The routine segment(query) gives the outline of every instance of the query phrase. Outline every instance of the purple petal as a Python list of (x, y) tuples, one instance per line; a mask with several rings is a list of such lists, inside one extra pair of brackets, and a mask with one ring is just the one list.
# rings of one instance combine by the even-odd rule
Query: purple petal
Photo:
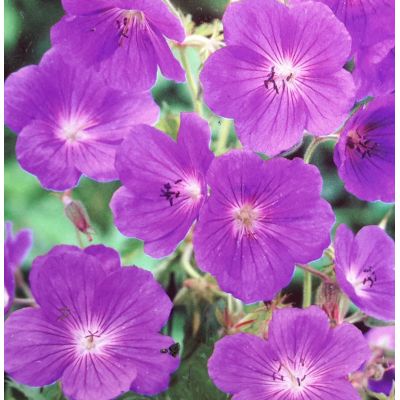
[(131, 386), (131, 390), (144, 395), (155, 395), (167, 389), (169, 385), (171, 374), (176, 371), (180, 363), (179, 359), (167, 353), (162, 353), (161, 349), (168, 349), (174, 342), (172, 338), (159, 334), (154, 334), (146, 333), (145, 336), (141, 334), (136, 337), (134, 336), (131, 337), (133, 344), (126, 349), (126, 353), (131, 356), (138, 370), (138, 374)]
[(52, 127), (45, 123), (38, 121), (34, 121), (22, 130), (18, 137), (16, 148), (17, 158), (22, 168), (36, 176), (39, 180), (42, 186), (47, 189), (62, 191), (75, 187), (78, 183), (81, 173), (74, 167), (70, 149), (68, 145), (63, 141), (51, 135)]
[(104, 272), (108, 274), (121, 270), (121, 260), (118, 252), (113, 249), (100, 244), (98, 245), (93, 245), (86, 248), (84, 250), (85, 253), (95, 257), (101, 266)]
[(361, 229), (349, 244), (343, 242), (349, 240), (351, 235), (347, 227), (341, 225), (336, 232), (335, 247), (336, 271), (338, 283), (342, 289), (359, 308), (367, 314), (379, 319), (394, 320), (394, 242), (382, 229), (376, 226), (367, 226)]
[(126, 267), (106, 278), (98, 288), (97, 302), (94, 307), (93, 312), (99, 320), (104, 322), (99, 325), (99, 330), (106, 332), (108, 336), (113, 337), (113, 348), (114, 352), (128, 357), (136, 368), (138, 374), (132, 385), (133, 390), (143, 394), (154, 395), (168, 387), (170, 374), (176, 370), (179, 364), (179, 359), (167, 354), (162, 353), (160, 349), (167, 348), (174, 343), (172, 339), (156, 333), (164, 326), (168, 319), (172, 306), (171, 302), (161, 286), (156, 282), (151, 273), (135, 267)]
[(110, 6), (109, 0), (92, 0), (89, 2), (83, 2), (79, 0), (62, 0), (62, 5), (64, 9), (67, 13), (72, 15), (81, 14), (88, 14), (106, 8)]
[(4, 106), (4, 118), (7, 126), (16, 133), (18, 133), (35, 118), (40, 111), (40, 107), (44, 107), (45, 105), (39, 101), (36, 96), (37, 93), (43, 94), (44, 90), (40, 85), (38, 81), (38, 77), (39, 75), (37, 66), (27, 66), (11, 74), (5, 81), (4, 96), (5, 105)]
[(254, 151), (275, 155), (292, 147), (300, 141), (305, 128), (315, 134), (327, 134), (339, 127), (345, 120), (354, 102), (355, 93), (353, 79), (349, 72), (342, 70), (350, 51), (350, 37), (343, 24), (338, 21), (328, 7), (320, 3), (306, 2), (288, 8), (276, 1), (247, 0), (229, 5), (224, 17), (224, 29), (228, 46), (215, 52), (207, 61), (201, 74), (201, 80), (207, 105), (217, 114), (234, 119), (239, 137), (244, 146)]
[(217, 342), (215, 346), (214, 351), (208, 362), (208, 368), (209, 376), (217, 387), (221, 390), (228, 393), (237, 393), (248, 387), (258, 383), (260, 384), (269, 371), (268, 367), (269, 361), (266, 357), (266, 341), (254, 335), (241, 333), (230, 336), (226, 336)]
[(121, 147), (116, 160), (116, 166), (122, 182), (125, 186), (121, 188), (115, 193), (110, 205), (112, 209), (117, 227), (125, 235), (135, 237), (145, 241), (145, 252), (154, 257), (160, 257), (170, 254), (184, 238), (197, 216), (199, 209), (203, 203), (207, 192), (205, 181), (205, 174), (213, 157), (209, 149), (210, 135), (209, 129), (205, 122), (193, 114), (182, 114), (182, 121), (177, 143), (162, 132), (148, 126), (137, 126)]
[(31, 229), (23, 229), (17, 232), (14, 238), (13, 230), (13, 226), (11, 221), (7, 221), (5, 225), (6, 225), (6, 236), (5, 245), (8, 249), (9, 262), (13, 271), (20, 267), (24, 261), (32, 247), (33, 236)]
[(387, 202), (394, 202), (394, 95), (379, 97), (367, 104), (366, 108), (358, 111), (347, 123), (338, 143), (335, 148), (335, 155), (334, 159), (340, 178), (344, 181), (346, 189), (361, 199), (369, 201), (381, 200)]
[(15, 312), (5, 321), (5, 370), (12, 378), (24, 384), (32, 386), (42, 386), (51, 384), (60, 378), (67, 365), (74, 359), (75, 353), (75, 348), (74, 344), (66, 334), (64, 330), (55, 326), (49, 322), (40, 309), (26, 308)]
[(395, 326), (387, 326), (385, 327), (379, 327), (370, 329), (365, 335), (368, 342), (372, 348), (377, 347), (391, 350), (395, 350)]
[(62, 386), (64, 394), (70, 398), (86, 400), (106, 400), (114, 398), (128, 391), (131, 383), (136, 376), (137, 371), (134, 368), (130, 359), (121, 355), (115, 356), (112, 350), (103, 356), (96, 355), (91, 357), (91, 354), (81, 357), (77, 357), (74, 362), (67, 366), (62, 376)]
[[(329, 232), (335, 218), (328, 203), (320, 198), (321, 178), (317, 170), (313, 167), (305, 165), (299, 158), (292, 161), (282, 159), (273, 159), (264, 163), (257, 155), (247, 152), (233, 151), (214, 160), (210, 168), (207, 179), (211, 189), (211, 196), (201, 210), (194, 237), (195, 257), (200, 268), (215, 275), (221, 288), (248, 303), (273, 298), (276, 293), (289, 283), (293, 273), (295, 263), (309, 262), (320, 257), (324, 248), (328, 247), (330, 240)], [(241, 212), (254, 213), (253, 226), (240, 228), (239, 217)]]
[(183, 70), (172, 54), (162, 34), (179, 41), (184, 39), (184, 32), (179, 20), (168, 10), (167, 6), (160, 1), (128, 0), (115, 0), (108, 3), (106, 7), (101, 7), (104, 3), (100, 2), (87, 13), (86, 7), (67, 4), (67, 8), (78, 15), (64, 17), (61, 21), (52, 28), (51, 37), (53, 45), (63, 49), (64, 54), (72, 53), (83, 63), (88, 66), (94, 66), (112, 87), (124, 90), (128, 88), (133, 89), (147, 90), (155, 83), (158, 65), (167, 78), (185, 81), (185, 75)]
[(84, 321), (89, 321), (91, 317), (90, 309), (95, 301), (95, 290), (97, 285), (106, 277), (106, 273), (93, 256), (86, 254), (79, 248), (72, 246), (56, 246), (48, 254), (36, 258), (33, 263), (30, 278), (31, 288), (36, 301), (42, 308), (45, 313), (47, 318), (55, 324), (65, 325), (72, 329), (77, 329), (85, 325)]
[(10, 309), (13, 303), (15, 294), (15, 285), (14, 276), (11, 263), (10, 262), (10, 257), (8, 248), (5, 245), (4, 252), (4, 314), (6, 315)]
[(367, 96), (372, 96), (374, 97), (387, 94), (394, 91), (395, 77), (395, 59), (394, 40), (390, 39), (379, 43), (368, 48), (363, 48), (358, 51), (355, 56), (355, 68), (353, 72), (354, 79), (357, 89), (357, 99), (361, 99)]

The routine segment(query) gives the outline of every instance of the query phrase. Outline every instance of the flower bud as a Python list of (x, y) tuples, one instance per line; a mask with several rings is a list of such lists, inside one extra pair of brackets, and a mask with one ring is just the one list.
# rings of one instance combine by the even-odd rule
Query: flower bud
[(323, 282), (320, 286), (317, 291), (317, 302), (327, 314), (331, 321), (331, 323), (336, 324), (340, 323), (340, 316), (341, 314), (339, 306), (341, 296), (341, 292), (339, 288), (336, 284), (328, 282)]
[(91, 233), (91, 227), (89, 218), (86, 210), (83, 204), (70, 198), (70, 201), (64, 202), (65, 206), (64, 210), (67, 217), (74, 225), (77, 230), (85, 234), (90, 242), (93, 240)]

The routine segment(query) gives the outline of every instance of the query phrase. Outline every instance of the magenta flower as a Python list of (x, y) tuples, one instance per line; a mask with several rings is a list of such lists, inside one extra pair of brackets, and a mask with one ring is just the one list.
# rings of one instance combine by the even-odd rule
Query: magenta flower
[(108, 181), (118, 179), (114, 166), (116, 149), (132, 126), (137, 123), (153, 123), (157, 119), (159, 110), (148, 93), (123, 92), (108, 88), (93, 70), (79, 68), (66, 64), (56, 52), (52, 51), (45, 55), (39, 66), (28, 66), (11, 75), (5, 83), (5, 119), (8, 126), (19, 134), (16, 147), (17, 159), (23, 168), (37, 177), (44, 188), (54, 190), (62, 191), (76, 186), (82, 174), (99, 181)]
[[(372, 328), (365, 336), (372, 350), (378, 351), (381, 355), (382, 350), (390, 351), (395, 352), (395, 326), (388, 326), (386, 327)], [(368, 388), (374, 392), (379, 393), (383, 393), (388, 396), (389, 396), (395, 381), (395, 370), (394, 365), (385, 370), (381, 379), (372, 379), (372, 378), (368, 380)]]
[(194, 246), (195, 256), (199, 267), (215, 276), (222, 290), (230, 293), (247, 303), (272, 299), (276, 293), (290, 282), (296, 263), (305, 263), (319, 258), (330, 242), (330, 230), (334, 222), (334, 215), (329, 204), (320, 197), (322, 179), (317, 169), (313, 166), (307, 165), (300, 159), (289, 160), (281, 158), (264, 161), (254, 153), (242, 151), (232, 151), (220, 157), (212, 163), (207, 175), (207, 182), (211, 189), (211, 196), (201, 210), (194, 236)]
[[(366, 47), (377, 43), (394, 35), (394, 0), (317, 0), (329, 6), (340, 21), (344, 23), (352, 38), (352, 54), (362, 47)], [(294, 0), (297, 2), (310, 0)]]
[(289, 8), (277, 0), (243, 0), (228, 7), (223, 19), (226, 47), (217, 51), (208, 59), (200, 76), (204, 91), (205, 101), (215, 114), (234, 119), (237, 132), (242, 144), (252, 150), (274, 155), (293, 146), (301, 140), (305, 128), (314, 135), (325, 135), (337, 129), (344, 121), (354, 102), (354, 83), (350, 73), (342, 69), (350, 53), (351, 39), (343, 24), (336, 19), (328, 7), (320, 3), (301, 3)]
[(232, 400), (263, 400), (267, 399), (282, 400), (359, 400), (359, 395), (347, 379), (347, 375), (356, 370), (369, 356), (370, 352), (366, 341), (359, 330), (350, 324), (343, 324), (334, 329), (330, 329), (327, 315), (315, 305), (304, 310), (289, 308), (281, 309), (274, 312), (269, 328), (267, 341), (250, 334), (237, 334), (225, 337), (218, 341), (208, 364), (209, 376), (220, 390), (234, 395)]
[(200, 208), (203, 204), (207, 195), (205, 176), (213, 157), (209, 147), (211, 136), (208, 124), (194, 113), (182, 113), (177, 142), (159, 130), (144, 125), (136, 126), (120, 147), (116, 160), (116, 167), (123, 185), (114, 195), (110, 205), (113, 212), (116, 226), (125, 235), (143, 240), (145, 252), (154, 257), (162, 257), (172, 253), (179, 243), (183, 240), (193, 223), (197, 219)]
[(344, 182), (346, 190), (363, 200), (370, 201), (380, 200), (386, 202), (394, 202), (394, 164), (395, 160), (394, 147), (395, 123), (394, 110), (394, 95), (388, 95), (376, 99), (369, 103), (361, 110), (356, 113), (347, 123), (335, 148), (334, 159), (340, 177)]
[(374, 97), (394, 92), (395, 78), (395, 59), (394, 38), (377, 43), (367, 48), (363, 49), (356, 53), (355, 58), (355, 68), (353, 72), (353, 76), (357, 91), (356, 99), (361, 99), (367, 96)]
[(337, 228), (334, 246), (335, 250), (335, 267), (338, 284), (345, 293), (360, 310), (373, 317), (385, 320), (394, 320), (395, 310), (394, 242), (379, 226), (367, 226), (361, 229), (355, 236), (346, 225), (341, 225)]
[(6, 229), (6, 237), (4, 245), (4, 312), (7, 313), (11, 307), (14, 299), (15, 285), (14, 274), (24, 261), (32, 246), (32, 231), (29, 229), (21, 229), (14, 237), (13, 230), (13, 222), (7, 221), (5, 225)]
[(160, 285), (156, 282), (150, 273), (135, 267), (121, 268), (118, 253), (99, 244), (83, 250), (72, 246), (57, 246), (45, 255), (35, 259), (31, 273), (31, 287), (39, 308), (27, 308), (14, 312), (5, 322), (5, 369), (12, 378), (21, 383), (32, 386), (44, 386), (60, 380), (65, 396), (77, 400), (101, 400), (111, 399), (131, 389), (141, 394), (152, 395), (164, 390), (168, 387), (170, 375), (178, 366), (180, 360), (161, 350), (172, 345), (173, 339), (158, 333), (168, 319), (172, 304)]
[(185, 73), (172, 54), (165, 37), (181, 43), (185, 37), (185, 32), (178, 18), (173, 15), (161, 0), (92, 0), (88, 1), (76, 0), (62, 0), (67, 15), (51, 29), (51, 37), (53, 46), (60, 47), (68, 58), (72, 53), (77, 61), (87, 66), (94, 66), (97, 72), (103, 75), (110, 85), (123, 90), (132, 89), (147, 90), (155, 84), (158, 66), (165, 77), (181, 82), (185, 81)]

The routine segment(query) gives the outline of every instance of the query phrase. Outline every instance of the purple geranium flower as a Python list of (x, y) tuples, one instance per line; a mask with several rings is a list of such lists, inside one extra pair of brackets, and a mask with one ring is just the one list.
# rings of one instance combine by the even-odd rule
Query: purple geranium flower
[(314, 135), (329, 134), (343, 123), (354, 102), (354, 84), (351, 74), (342, 68), (349, 56), (351, 41), (350, 36), (343, 25), (324, 4), (310, 2), (297, 4), (290, 8), (276, 0), (243, 0), (228, 7), (223, 19), (227, 47), (216, 51), (207, 61), (201, 75), (206, 104), (217, 114), (234, 119), (238, 135), (243, 145), (253, 150), (273, 155), (291, 147), (301, 140), (305, 128)]
[[(315, 0), (321, 2), (330, 7), (340, 21), (344, 23), (352, 38), (352, 54), (362, 47), (370, 46), (394, 35), (394, 0)], [(292, 0), (294, 3), (308, 0)]]
[(8, 126), (19, 134), (16, 147), (17, 158), (23, 168), (38, 177), (44, 188), (62, 191), (76, 186), (82, 174), (99, 181), (107, 181), (117, 179), (117, 174), (114, 167), (116, 149), (131, 126), (137, 123), (152, 123), (157, 119), (159, 111), (149, 93), (125, 93), (109, 88), (91, 69), (83, 69), (66, 64), (57, 53), (52, 50), (44, 56), (39, 66), (28, 66), (11, 75), (5, 83), (5, 119)]
[(4, 245), (4, 286), (5, 290), (4, 295), (4, 312), (7, 313), (11, 307), (13, 302), (15, 289), (15, 283), (14, 274), (21, 265), (28, 254), (32, 246), (32, 231), (29, 229), (21, 229), (14, 237), (13, 230), (13, 226), (12, 222), (8, 221), (6, 223), (6, 237)]
[(356, 370), (369, 356), (370, 352), (366, 341), (359, 330), (350, 324), (343, 324), (331, 330), (326, 314), (315, 305), (304, 310), (289, 308), (281, 309), (274, 312), (269, 328), (267, 341), (251, 334), (237, 334), (225, 337), (218, 342), (208, 364), (209, 375), (218, 388), (225, 392), (234, 394), (232, 400), (263, 400), (267, 399), (282, 400), (359, 400), (359, 395), (347, 379), (347, 375)]
[(395, 76), (395, 58), (394, 39), (388, 39), (367, 48), (363, 49), (356, 53), (355, 58), (355, 67), (353, 75), (357, 90), (357, 99), (361, 99), (367, 96), (372, 96), (374, 97), (394, 92)]
[(144, 125), (136, 126), (120, 147), (116, 160), (116, 167), (123, 185), (114, 195), (111, 205), (117, 227), (123, 234), (144, 240), (146, 253), (154, 257), (161, 257), (170, 254), (184, 238), (193, 223), (198, 217), (199, 209), (203, 204), (207, 195), (205, 176), (213, 157), (209, 147), (211, 135), (208, 124), (194, 113), (182, 113), (177, 142), (159, 130)]
[(394, 242), (379, 226), (365, 226), (355, 236), (346, 225), (340, 225), (337, 230), (334, 246), (335, 250), (335, 267), (337, 279), (340, 287), (360, 310), (373, 317), (385, 320), (393, 320), (395, 308), (394, 261)]
[(395, 160), (394, 147), (394, 120), (394, 95), (388, 95), (376, 99), (366, 105), (363, 109), (358, 111), (347, 123), (335, 148), (334, 159), (340, 178), (344, 181), (346, 190), (363, 200), (370, 201), (379, 200), (389, 202), (394, 202), (394, 164)]
[(281, 158), (264, 161), (256, 154), (244, 151), (233, 151), (215, 159), (208, 172), (207, 182), (211, 188), (211, 196), (201, 210), (194, 236), (194, 247), (196, 260), (201, 269), (215, 275), (221, 288), (247, 303), (272, 299), (276, 293), (289, 283), (296, 263), (305, 263), (319, 258), (330, 242), (330, 230), (334, 221), (334, 215), (329, 204), (320, 197), (322, 182), (320, 174), (316, 167), (304, 164), (302, 160), (297, 158), (291, 161)]
[(81, 63), (87, 66), (92, 66), (107, 79), (108, 84), (121, 89), (132, 88), (145, 90), (154, 85), (157, 73), (157, 65), (167, 78), (181, 82), (185, 81), (185, 73), (171, 52), (166, 41), (165, 36), (181, 43), (185, 37), (185, 32), (178, 18), (173, 15), (161, 0), (62, 0), (63, 5), (68, 15), (51, 29), (52, 45), (61, 47), (68, 57), (72, 54)]
[(104, 400), (113, 398), (130, 389), (145, 395), (153, 395), (168, 388), (170, 375), (178, 366), (180, 360), (161, 350), (174, 344), (172, 338), (158, 334), (168, 318), (172, 305), (166, 294), (150, 273), (136, 267), (121, 268), (118, 253), (99, 244), (83, 250), (72, 246), (56, 246), (46, 255), (36, 258), (31, 273), (31, 288), (39, 308), (27, 308), (14, 312), (5, 323), (5, 369), (12, 378), (26, 385), (41, 386), (61, 380), (65, 395), (76, 400)]
[[(388, 326), (386, 327), (382, 327), (372, 328), (365, 336), (368, 341), (371, 348), (377, 352), (381, 352), (383, 350), (395, 351), (395, 326)], [(389, 397), (395, 378), (395, 370), (394, 365), (384, 372), (382, 378), (377, 380), (375, 379), (368, 379), (368, 385), (369, 389), (377, 393), (383, 393)]]

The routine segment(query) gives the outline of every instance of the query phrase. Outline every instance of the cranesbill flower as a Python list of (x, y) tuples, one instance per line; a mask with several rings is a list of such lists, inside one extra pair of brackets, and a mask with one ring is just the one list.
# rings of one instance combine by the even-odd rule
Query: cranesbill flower
[(335, 267), (337, 279), (340, 287), (360, 310), (373, 317), (385, 320), (394, 320), (394, 301), (395, 297), (394, 272), (394, 242), (379, 226), (365, 226), (355, 236), (346, 225), (342, 225), (337, 228), (335, 243)]
[(251, 334), (237, 334), (225, 337), (217, 342), (213, 354), (208, 363), (209, 375), (218, 388), (233, 395), (233, 400), (263, 400), (268, 399), (289, 400), (359, 400), (359, 395), (347, 379), (347, 375), (356, 370), (368, 357), (370, 353), (367, 342), (357, 328), (349, 324), (343, 324), (331, 330), (326, 314), (315, 305), (304, 310), (287, 308), (276, 310), (269, 325), (268, 341)]
[(334, 159), (340, 177), (344, 182), (346, 190), (363, 200), (370, 201), (380, 200), (386, 202), (394, 202), (394, 164), (395, 160), (394, 147), (394, 95), (387, 95), (376, 99), (366, 105), (363, 109), (358, 111), (347, 123), (335, 148)]
[(4, 312), (7, 313), (12, 305), (15, 292), (15, 283), (14, 274), (21, 265), (28, 254), (32, 246), (32, 231), (29, 229), (21, 229), (15, 236), (13, 233), (13, 227), (12, 222), (7, 221), (5, 225), (6, 229), (6, 237), (4, 245), (4, 289), (5, 287), (4, 296)]
[(355, 68), (353, 72), (353, 77), (357, 90), (356, 99), (361, 99), (367, 96), (374, 97), (394, 92), (395, 76), (395, 58), (394, 39), (389, 39), (364, 49), (362, 49), (354, 56)]
[(214, 275), (222, 289), (247, 303), (272, 299), (276, 293), (289, 283), (296, 263), (305, 263), (319, 258), (330, 242), (330, 230), (334, 221), (334, 215), (330, 206), (320, 195), (322, 184), (321, 176), (314, 166), (307, 165), (300, 159), (289, 160), (281, 158), (264, 161), (254, 153), (243, 151), (233, 151), (215, 159), (211, 165), (207, 175), (207, 182), (211, 189), (211, 195), (201, 210), (194, 234), (194, 245), (195, 257), (200, 268)]
[(64, 53), (68, 58), (72, 54), (77, 62), (87, 66), (94, 66), (97, 72), (103, 75), (107, 80), (108, 84), (124, 90), (134, 88), (147, 91), (155, 83), (158, 65), (163, 75), (169, 78), (182, 83), (185, 79), (185, 74), (179, 63), (172, 54), (165, 37), (181, 42), (185, 39), (185, 32), (178, 18), (173, 15), (161, 0), (92, 0), (88, 1), (74, 0), (62, 0), (67, 15), (52, 28), (51, 34), (52, 44), (57, 47), (61, 47)]
[[(352, 37), (352, 54), (362, 47), (366, 47), (378, 43), (379, 41), (394, 37), (394, 0), (358, 0), (354, 1), (344, 0), (313, 0), (321, 2), (329, 6), (339, 20), (343, 22)], [(310, 0), (291, 0), (294, 2), (308, 1)]]
[(180, 359), (162, 351), (173, 344), (173, 339), (158, 333), (168, 319), (172, 304), (160, 285), (156, 282), (150, 273), (136, 267), (121, 268), (118, 253), (99, 244), (84, 250), (71, 246), (56, 246), (47, 254), (35, 259), (30, 276), (32, 292), (39, 307), (22, 309), (13, 313), (5, 322), (5, 370), (15, 381), (32, 386), (44, 386), (60, 380), (65, 395), (69, 398), (79, 400), (101, 400), (112, 399), (130, 389), (144, 395), (153, 395), (167, 388), (171, 374), (178, 366)]
[(82, 174), (99, 181), (107, 181), (118, 179), (114, 166), (116, 149), (132, 126), (137, 123), (153, 123), (157, 119), (159, 110), (148, 93), (125, 93), (109, 88), (99, 76), (92, 70), (75, 67), (64, 62), (58, 53), (53, 50), (44, 56), (39, 66), (28, 66), (11, 75), (5, 83), (5, 123), (18, 134), (16, 149), (17, 159), (23, 168), (37, 177), (46, 189), (62, 191), (76, 186)]
[[(371, 348), (376, 353), (382, 358), (382, 351), (395, 351), (395, 326), (388, 326), (386, 327), (382, 327), (372, 328), (365, 336)], [(395, 369), (393, 365), (388, 367), (388, 368), (379, 379), (370, 378), (368, 381), (368, 388), (374, 392), (379, 393), (383, 393), (389, 397), (395, 378)]]
[(350, 53), (351, 39), (344, 26), (323, 3), (311, 2), (296, 4), (290, 8), (276, 0), (243, 0), (228, 7), (223, 19), (226, 47), (215, 52), (207, 61), (201, 74), (201, 78), (206, 103), (215, 113), (235, 120), (236, 129), (242, 144), (252, 150), (274, 155), (293, 146), (301, 140), (305, 128), (314, 135), (328, 134), (338, 128), (345, 119), (354, 102), (354, 83), (350, 73), (342, 68)]
[(179, 243), (183, 239), (198, 216), (199, 210), (207, 197), (206, 173), (214, 156), (209, 148), (211, 136), (208, 124), (194, 113), (181, 113), (181, 123), (176, 142), (161, 131), (144, 125), (136, 126), (122, 144), (116, 158), (116, 167), (123, 185), (114, 195), (110, 205), (114, 215), (115, 224), (124, 235), (144, 240), (144, 251), (154, 257), (161, 257), (172, 253)]

